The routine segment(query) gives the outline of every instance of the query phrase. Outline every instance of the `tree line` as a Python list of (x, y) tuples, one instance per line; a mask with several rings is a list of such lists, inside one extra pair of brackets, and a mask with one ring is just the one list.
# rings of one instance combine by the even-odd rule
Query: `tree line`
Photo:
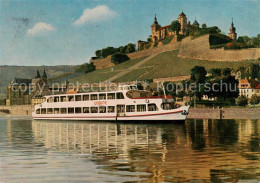
[(130, 43), (124, 46), (121, 46), (117, 48), (111, 47), (104, 48), (100, 50), (96, 50), (95, 53), (96, 57), (99, 58), (105, 58), (110, 55), (112, 55), (116, 53), (126, 54), (135, 52), (136, 50), (136, 45), (132, 43)]

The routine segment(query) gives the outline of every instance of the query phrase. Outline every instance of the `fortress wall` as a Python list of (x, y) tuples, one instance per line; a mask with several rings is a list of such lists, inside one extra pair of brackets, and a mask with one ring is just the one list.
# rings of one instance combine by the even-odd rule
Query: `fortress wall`
[(9, 111), (9, 114), (14, 115), (31, 115), (32, 112), (34, 108), (32, 105), (14, 105), (10, 106), (0, 106), (0, 111)]
[[(180, 48), (181, 42), (177, 42), (172, 44), (171, 43), (166, 45), (158, 46), (154, 48), (149, 49), (136, 52), (128, 54), (126, 55), (128, 55), (130, 59), (135, 59), (152, 55), (153, 54), (157, 54), (168, 51), (177, 50)], [(111, 61), (111, 56), (108, 56), (108, 57), (104, 59), (102, 59), (92, 60), (91, 58), (90, 63), (92, 63), (93, 62), (96, 67), (96, 69), (102, 69), (108, 67), (114, 66), (114, 65)]]
[(104, 59), (95, 59), (97, 60), (90, 59), (90, 63), (91, 63), (93, 62), (96, 67), (96, 69), (101, 69), (113, 66), (115, 65), (111, 62), (111, 56), (109, 56)]
[(238, 61), (245, 60), (256, 59), (260, 58), (260, 48), (254, 48), (239, 50), (224, 50), (224, 48), (220, 49), (210, 49), (209, 39), (209, 35), (205, 35), (193, 40), (192, 41), (191, 37), (188, 37), (182, 40), (182, 43), (179, 52), (178, 56), (182, 58), (191, 58), (204, 60), (215, 61)]
[(258, 108), (244, 108), (240, 107), (242, 108), (224, 108), (220, 109), (214, 108), (216, 109), (210, 108), (191, 108), (189, 111), (189, 115), (186, 117), (189, 119), (259, 119), (260, 117), (260, 109)]

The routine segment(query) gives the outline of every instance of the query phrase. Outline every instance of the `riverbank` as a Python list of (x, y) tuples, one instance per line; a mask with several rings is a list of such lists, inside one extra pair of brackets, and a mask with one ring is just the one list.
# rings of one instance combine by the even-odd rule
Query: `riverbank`
[[(220, 108), (222, 109), (214, 108), (190, 108), (189, 114), (187, 118), (190, 119), (260, 119), (260, 108), (244, 108), (240, 107), (242, 108)], [(29, 105), (17, 105), (13, 106), (0, 106), (0, 115), (25, 115), (30, 116), (34, 108), (33, 106)]]

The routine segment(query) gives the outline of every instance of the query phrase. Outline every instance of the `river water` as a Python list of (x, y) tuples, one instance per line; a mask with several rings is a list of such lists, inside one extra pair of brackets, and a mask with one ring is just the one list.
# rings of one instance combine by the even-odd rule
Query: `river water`
[(122, 182), (260, 182), (260, 120), (187, 120), (185, 124), (147, 124), (96, 122), (45, 121), (35, 121), (25, 117), (0, 117), (0, 183), (17, 182)]

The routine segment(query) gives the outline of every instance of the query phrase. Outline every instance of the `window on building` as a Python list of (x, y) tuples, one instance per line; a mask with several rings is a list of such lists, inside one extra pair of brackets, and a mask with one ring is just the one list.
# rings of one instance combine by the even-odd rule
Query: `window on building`
[(46, 114), (46, 108), (42, 108), (41, 110), (41, 114)]
[(48, 108), (47, 110), (47, 114), (53, 114), (53, 109), (52, 108)]
[(99, 94), (99, 100), (105, 100), (106, 98), (106, 94)]
[(118, 99), (124, 99), (124, 96), (122, 92), (120, 92), (116, 93), (117, 100)]
[(115, 106), (108, 106), (108, 113), (114, 113), (115, 111)]
[(54, 97), (54, 102), (59, 102), (59, 97), (57, 96), (58, 97)]
[(48, 103), (52, 103), (53, 102), (53, 98), (51, 97), (50, 96), (47, 100)]
[(67, 100), (66, 101), (66, 96), (61, 96), (60, 99), (61, 102), (66, 102)]
[(37, 109), (36, 112), (36, 114), (40, 114), (40, 109)]
[(61, 108), (61, 114), (67, 114), (67, 108)]
[(58, 108), (54, 108), (54, 114), (59, 114), (60, 113), (60, 109)]
[(79, 95), (76, 95), (75, 97), (75, 101), (81, 101), (82, 100), (81, 97), (83, 96)]
[(91, 107), (91, 113), (97, 113), (98, 111), (98, 107)]
[(68, 108), (68, 113), (70, 114), (74, 114), (74, 108)]
[(106, 113), (106, 107), (104, 106), (100, 106), (99, 109), (99, 113)]
[(142, 105), (137, 105), (137, 112), (142, 112), (146, 111), (146, 105), (144, 104), (140, 104)]
[(127, 105), (126, 108), (126, 112), (135, 112), (135, 105)]
[(156, 104), (148, 104), (148, 111), (158, 111), (158, 106), (157, 108)]
[(107, 97), (109, 100), (114, 99), (115, 99), (115, 93), (109, 93), (108, 92)]
[(83, 95), (83, 101), (88, 101), (89, 99), (89, 95)]
[(75, 113), (82, 113), (82, 108), (80, 107), (76, 107), (75, 109)]
[(20, 88), (19, 91), (19, 98), (23, 97), (22, 96)]
[(69, 97), (68, 95), (68, 101), (73, 102), (74, 100), (74, 95), (70, 95)]
[(83, 113), (89, 113), (90, 112), (89, 107), (83, 107)]
[(169, 110), (174, 109), (174, 103), (162, 103), (161, 106), (162, 109), (165, 110)]
[(91, 94), (91, 100), (97, 100), (98, 98), (97, 99), (97, 94)]

